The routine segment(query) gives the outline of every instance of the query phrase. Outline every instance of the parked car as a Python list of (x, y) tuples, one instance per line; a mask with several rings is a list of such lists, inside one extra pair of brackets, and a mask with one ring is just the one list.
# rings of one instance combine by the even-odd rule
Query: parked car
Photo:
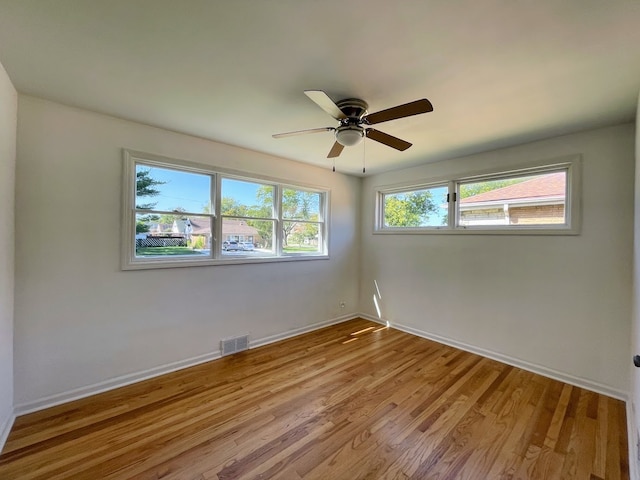
[(236, 251), (242, 249), (237, 241), (224, 241), (222, 245), (222, 249), (226, 251)]
[(241, 250), (248, 251), (253, 251), (254, 249), (254, 244), (250, 242), (240, 242), (239, 245)]

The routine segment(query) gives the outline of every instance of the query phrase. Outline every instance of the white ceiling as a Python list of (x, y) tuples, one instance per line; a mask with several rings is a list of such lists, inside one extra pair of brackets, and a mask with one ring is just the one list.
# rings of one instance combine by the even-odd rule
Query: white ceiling
[[(434, 112), (376, 125), (377, 129), (414, 143), (403, 153), (370, 140), (366, 141), (367, 174), (484, 151), (574, 131), (634, 120), (640, 86), (640, 2), (633, 0), (438, 0), (348, 0), (303, 1), (299, 0), (0, 0), (0, 59), (18, 91), (83, 108), (321, 166), (332, 168), (326, 156), (334, 141), (331, 132), (273, 140), (273, 133), (336, 125), (335, 121), (302, 93), (308, 89), (324, 89), (335, 101), (354, 96), (368, 101), (370, 113), (425, 97), (434, 104)], [(362, 174), (363, 144), (346, 148), (336, 162), (337, 171)]]

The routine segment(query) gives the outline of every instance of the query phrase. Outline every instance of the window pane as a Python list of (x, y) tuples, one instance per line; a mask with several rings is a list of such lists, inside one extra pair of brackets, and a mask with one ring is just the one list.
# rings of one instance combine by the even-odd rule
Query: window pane
[(284, 187), (282, 197), (282, 216), (287, 219), (306, 220), (311, 220), (316, 221), (320, 220), (320, 214), (321, 194), (317, 192), (313, 192), (303, 191)]
[(458, 224), (462, 226), (527, 225), (549, 225), (566, 223), (565, 206), (567, 171), (557, 172), (499, 179), (470, 183), (463, 183), (459, 184), (460, 199), (458, 206)]
[(448, 209), (447, 200), (448, 186), (439, 186), (417, 190), (384, 195), (384, 227), (431, 227), (446, 226)]
[(198, 256), (210, 256), (211, 233), (210, 224), (210, 217), (174, 215), (136, 214), (136, 221), (135, 250), (136, 257)]
[(320, 237), (320, 223), (305, 222), (283, 221), (283, 253), (288, 254), (313, 254), (322, 253), (322, 240)]
[(147, 209), (195, 213), (209, 213), (210, 207), (211, 177), (207, 175), (137, 164), (136, 169), (136, 193), (135, 208), (140, 209)]
[(269, 220), (249, 220), (238, 218), (223, 218), (222, 225), (222, 240), (221, 247), (223, 255), (238, 256), (270, 256), (275, 254), (273, 238), (275, 221)]
[(273, 218), (274, 186), (225, 178), (222, 181), (221, 214), (228, 216), (246, 217), (269, 218)]

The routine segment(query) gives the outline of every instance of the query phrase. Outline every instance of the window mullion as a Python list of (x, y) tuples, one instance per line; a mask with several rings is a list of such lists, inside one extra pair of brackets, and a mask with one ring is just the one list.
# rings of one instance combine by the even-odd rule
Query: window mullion
[(452, 229), (457, 228), (457, 208), (459, 197), (458, 184), (454, 181), (449, 181), (448, 184), (448, 196), (449, 194), (448, 213), (447, 228)]
[(274, 210), (273, 215), (275, 219), (274, 232), (275, 247), (277, 256), (281, 256), (283, 252), (283, 239), (284, 231), (283, 222), (282, 201), (283, 187), (277, 184), (275, 187), (274, 203), (273, 208)]
[(213, 179), (211, 183), (211, 199), (212, 203), (211, 210), (213, 214), (211, 221), (211, 230), (213, 234), (211, 242), (211, 254), (214, 259), (221, 259), (222, 231), (221, 198), (221, 181), (222, 183), (221, 175), (212, 175)]

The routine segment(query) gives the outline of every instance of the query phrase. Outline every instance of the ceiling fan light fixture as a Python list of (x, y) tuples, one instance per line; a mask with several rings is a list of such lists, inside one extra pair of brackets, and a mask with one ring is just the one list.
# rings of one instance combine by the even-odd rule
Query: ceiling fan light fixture
[(364, 137), (364, 130), (360, 127), (353, 125), (339, 127), (336, 131), (335, 136), (337, 142), (344, 146), (353, 146), (361, 142)]

